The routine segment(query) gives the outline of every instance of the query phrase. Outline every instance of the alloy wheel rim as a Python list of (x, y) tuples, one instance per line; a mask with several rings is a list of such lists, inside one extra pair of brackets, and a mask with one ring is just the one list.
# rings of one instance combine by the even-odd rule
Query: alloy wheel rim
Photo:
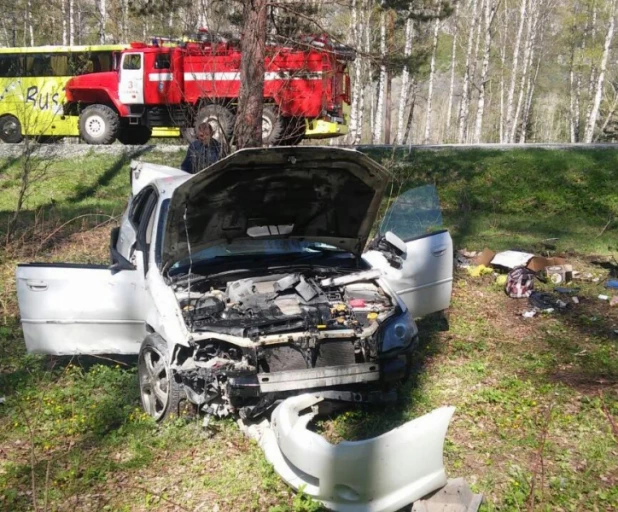
[(165, 412), (169, 398), (169, 376), (164, 361), (163, 356), (157, 351), (150, 347), (145, 349), (139, 365), (140, 390), (143, 407), (147, 413), (157, 420), (161, 418)]

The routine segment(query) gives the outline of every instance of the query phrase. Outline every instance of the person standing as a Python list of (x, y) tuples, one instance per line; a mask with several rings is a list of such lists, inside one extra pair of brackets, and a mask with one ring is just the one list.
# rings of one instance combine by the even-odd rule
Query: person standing
[(221, 145), (217, 140), (213, 138), (213, 129), (209, 123), (205, 122), (199, 125), (197, 129), (197, 139), (190, 143), (185, 158), (182, 163), (180, 168), (184, 171), (193, 174), (197, 173), (216, 162), (221, 158)]

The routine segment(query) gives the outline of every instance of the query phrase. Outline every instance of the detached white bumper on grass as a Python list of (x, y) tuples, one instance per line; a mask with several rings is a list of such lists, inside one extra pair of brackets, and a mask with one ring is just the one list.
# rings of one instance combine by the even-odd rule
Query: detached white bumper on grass
[(247, 428), (248, 434), (257, 440), (277, 473), (294, 489), (302, 488), (306, 494), (321, 502), (329, 509), (342, 512), (394, 512), (444, 486), (447, 480), (443, 464), (443, 445), (447, 429), (455, 407), (442, 407), (382, 435), (368, 440), (332, 445), (321, 436), (308, 430), (307, 426), (317, 413), (317, 405), (323, 398), (310, 394), (285, 399), (273, 412), (270, 426), (267, 421)]

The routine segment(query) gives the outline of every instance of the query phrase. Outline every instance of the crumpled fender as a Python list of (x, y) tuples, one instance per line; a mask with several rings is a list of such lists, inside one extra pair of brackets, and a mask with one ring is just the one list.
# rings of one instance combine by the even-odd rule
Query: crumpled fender
[(443, 445), (447, 429), (455, 407), (442, 407), (375, 438), (332, 445), (321, 436), (307, 429), (307, 425), (317, 413), (315, 406), (323, 399), (319, 396), (306, 394), (287, 399), (276, 408), (272, 415), (270, 428), (266, 422), (250, 427), (248, 433), (257, 440), (277, 473), (291, 486), (296, 489), (303, 487), (303, 492), (320, 501), (329, 509), (342, 512), (394, 512), (448, 483), (443, 463)]

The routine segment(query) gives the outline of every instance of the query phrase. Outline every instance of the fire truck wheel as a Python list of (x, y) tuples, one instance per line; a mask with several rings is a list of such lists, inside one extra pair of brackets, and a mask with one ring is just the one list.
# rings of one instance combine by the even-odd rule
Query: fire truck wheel
[(213, 128), (214, 138), (222, 143), (228, 143), (231, 139), (234, 127), (234, 115), (229, 109), (222, 105), (212, 104), (203, 106), (199, 111), (195, 119), (195, 128), (206, 121)]
[(118, 140), (125, 145), (144, 145), (151, 139), (152, 131), (148, 126), (132, 126), (128, 125), (122, 127), (118, 135)]
[(284, 129), (284, 120), (277, 112), (274, 107), (265, 105), (263, 109), (262, 120), (262, 140), (263, 144), (275, 144), (279, 142)]
[(116, 139), (119, 129), (119, 116), (113, 109), (105, 105), (95, 104), (88, 107), (81, 112), (79, 119), (79, 123), (80, 133), (82, 137), (88, 144), (103, 145), (112, 144)]
[(18, 119), (11, 115), (5, 115), (0, 118), (0, 138), (3, 142), (8, 143), (18, 143), (23, 140), (23, 136), (21, 130), (21, 125)]

